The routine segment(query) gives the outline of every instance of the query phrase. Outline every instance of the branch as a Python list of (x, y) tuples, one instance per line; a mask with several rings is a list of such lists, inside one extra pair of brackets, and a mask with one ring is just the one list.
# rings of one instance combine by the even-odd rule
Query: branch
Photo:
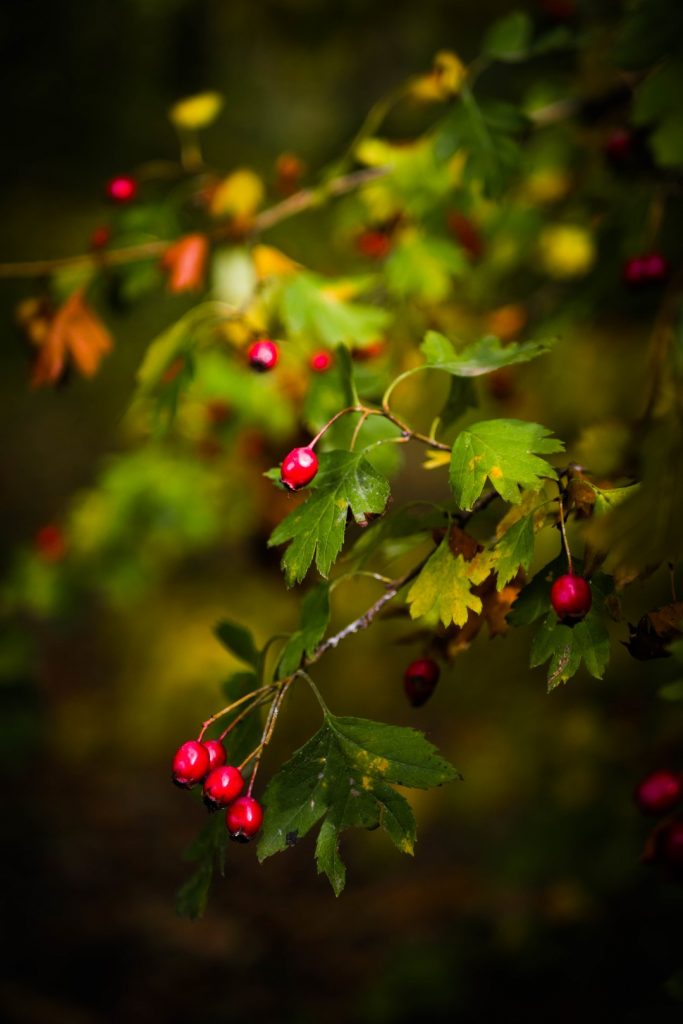
[[(62, 269), (84, 267), (100, 268), (127, 264), (161, 257), (164, 253), (177, 239), (150, 241), (116, 249), (85, 253), (74, 256), (23, 262), (0, 263), (0, 278), (26, 278), (41, 277)], [(328, 199), (348, 193), (369, 182), (385, 176), (389, 173), (389, 168), (365, 168), (332, 180), (324, 186), (304, 189), (258, 214), (254, 219), (249, 233), (252, 237), (265, 231), (285, 219), (325, 203)], [(208, 233), (214, 242), (225, 238), (225, 224)]]

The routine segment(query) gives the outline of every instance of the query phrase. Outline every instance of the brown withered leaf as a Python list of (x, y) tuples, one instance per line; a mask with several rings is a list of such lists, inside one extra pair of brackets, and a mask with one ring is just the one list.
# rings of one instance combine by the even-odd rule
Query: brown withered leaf
[(484, 549), (474, 537), (456, 525), (450, 527), (449, 542), (449, 546), (454, 556), (462, 555), (464, 561), (472, 561), (476, 554)]
[[(112, 349), (113, 343), (111, 336), (102, 322), (87, 304), (83, 288), (75, 290), (56, 311), (49, 314), (42, 311), (32, 321), (33, 331), (27, 328), (27, 333), (38, 351), (34, 361), (31, 382), (33, 387), (49, 386), (59, 383), (69, 366), (73, 365), (80, 374), (86, 377), (94, 376), (104, 355)], [(42, 329), (35, 333), (36, 321)]]
[(574, 510), (577, 518), (582, 519), (591, 517), (596, 500), (596, 494), (594, 489), (587, 480), (578, 474), (571, 477), (567, 485), (568, 503), (568, 510)]
[(450, 660), (469, 647), (485, 623), (488, 628), (489, 636), (493, 637), (505, 635), (509, 628), (506, 617), (524, 584), (524, 577), (521, 571), (511, 582), (500, 591), (496, 589), (496, 576), (493, 572), (480, 584), (472, 588), (472, 592), (481, 598), (482, 610), (478, 613), (469, 611), (467, 620), (462, 627), (452, 627), (447, 632), (446, 655)]
[(204, 282), (209, 249), (208, 239), (204, 234), (194, 233), (185, 236), (174, 243), (165, 251), (161, 261), (162, 268), (167, 272), (167, 289), (174, 294), (200, 290)]
[(624, 644), (634, 658), (641, 660), (652, 660), (669, 656), (668, 646), (676, 639), (683, 635), (683, 602), (674, 602), (648, 613), (641, 618), (636, 626), (629, 624), (629, 640)]

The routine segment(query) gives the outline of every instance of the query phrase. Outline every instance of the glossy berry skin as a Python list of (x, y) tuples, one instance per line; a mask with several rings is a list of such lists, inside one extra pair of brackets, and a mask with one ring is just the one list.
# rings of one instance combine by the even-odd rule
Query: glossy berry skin
[(173, 759), (172, 770), (172, 777), (175, 784), (182, 788), (190, 788), (202, 781), (209, 769), (209, 755), (204, 745), (197, 741), (192, 740), (184, 743), (179, 747)]
[(279, 359), (279, 350), (277, 345), (269, 339), (260, 339), (251, 344), (247, 351), (247, 356), (251, 368), (261, 373), (270, 371), (275, 367)]
[(232, 839), (241, 842), (248, 842), (257, 834), (261, 827), (263, 819), (263, 811), (258, 801), (250, 797), (246, 796), (237, 799), (229, 806), (226, 815), (226, 825)]
[(639, 808), (643, 813), (656, 815), (667, 814), (678, 804), (683, 796), (683, 778), (679, 775), (668, 770), (658, 770), (649, 774), (641, 780), (635, 791), (634, 798)]
[(132, 201), (137, 194), (138, 188), (137, 182), (133, 177), (127, 176), (119, 176), (112, 179), (107, 183), (106, 190), (107, 197), (114, 202), (120, 204), (125, 204)]
[(211, 809), (226, 807), (241, 794), (244, 787), (244, 780), (239, 769), (233, 766), (223, 765), (210, 771), (204, 782), (203, 792), (205, 804)]
[(288, 489), (295, 491), (308, 485), (314, 478), (318, 470), (318, 460), (313, 449), (305, 446), (291, 450), (283, 461), (281, 467), (281, 480)]
[(592, 596), (590, 586), (587, 580), (580, 576), (570, 573), (557, 578), (552, 585), (550, 593), (550, 598), (552, 606), (559, 619), (564, 620), (578, 620), (583, 618), (591, 608), (592, 602)]
[(319, 373), (323, 373), (330, 369), (333, 363), (333, 358), (330, 352), (321, 349), (320, 351), (313, 353), (309, 361), (310, 368), (315, 372)]
[(404, 690), (411, 706), (419, 707), (426, 703), (431, 696), (438, 682), (440, 670), (436, 662), (431, 657), (414, 660), (407, 668), (404, 674)]
[(679, 818), (669, 823), (661, 832), (658, 839), (658, 851), (662, 859), (672, 867), (683, 868), (683, 819)]
[(203, 742), (209, 758), (209, 771), (222, 767), (226, 761), (226, 752), (221, 742), (217, 740), (208, 740)]

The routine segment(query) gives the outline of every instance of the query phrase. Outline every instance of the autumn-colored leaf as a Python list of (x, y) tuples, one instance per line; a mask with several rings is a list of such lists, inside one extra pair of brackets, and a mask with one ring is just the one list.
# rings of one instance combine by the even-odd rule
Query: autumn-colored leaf
[(39, 342), (34, 334), (32, 339), (39, 349), (33, 367), (31, 382), (33, 387), (49, 386), (58, 383), (70, 363), (74, 364), (78, 372), (85, 377), (93, 377), (98, 370), (102, 357), (112, 349), (113, 343), (111, 336), (102, 322), (86, 303), (83, 289), (76, 289), (51, 317), (44, 318), (46, 329), (44, 337)]
[(174, 243), (166, 250), (162, 259), (162, 267), (168, 272), (167, 287), (170, 292), (175, 294), (202, 289), (207, 263), (209, 247), (207, 237), (202, 234), (196, 233), (185, 236)]
[(639, 660), (651, 660), (670, 656), (668, 646), (683, 634), (683, 602), (676, 602), (661, 607), (642, 616), (636, 626), (629, 625), (629, 639), (625, 645), (633, 657)]

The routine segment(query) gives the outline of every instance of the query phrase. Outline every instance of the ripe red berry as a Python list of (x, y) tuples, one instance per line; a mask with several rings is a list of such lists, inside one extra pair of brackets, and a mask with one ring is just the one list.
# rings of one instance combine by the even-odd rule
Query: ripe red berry
[(276, 343), (268, 339), (259, 339), (250, 345), (247, 351), (247, 355), (251, 368), (259, 372), (267, 372), (273, 369), (277, 364), (279, 357), (279, 349)]
[(138, 188), (138, 184), (134, 177), (128, 176), (119, 176), (112, 179), (107, 183), (106, 190), (108, 198), (117, 203), (124, 204), (133, 200), (137, 194)]
[(288, 489), (295, 491), (308, 485), (318, 472), (318, 460), (313, 449), (305, 446), (291, 450), (283, 461), (281, 467), (281, 480)]
[(668, 770), (658, 770), (649, 774), (641, 780), (635, 791), (634, 798), (641, 811), (647, 814), (665, 814), (671, 811), (679, 802), (683, 796), (683, 778), (679, 775)]
[(244, 787), (244, 780), (239, 769), (233, 766), (224, 765), (210, 771), (205, 780), (203, 790), (205, 804), (211, 809), (227, 806), (240, 795)]
[(330, 352), (325, 350), (321, 350), (312, 354), (309, 361), (309, 364), (312, 370), (318, 373), (324, 373), (333, 365), (333, 358)]
[(206, 740), (203, 743), (209, 757), (209, 769), (211, 770), (223, 766), (226, 761), (226, 752), (221, 742), (217, 740)]
[(173, 759), (172, 770), (172, 777), (175, 784), (182, 788), (190, 788), (202, 780), (209, 770), (209, 755), (204, 745), (197, 741), (192, 740), (184, 743), (179, 747)]
[(645, 278), (648, 282), (655, 283), (661, 283), (668, 277), (669, 271), (669, 263), (665, 256), (660, 252), (656, 250), (646, 254), (641, 257)]
[(226, 814), (226, 825), (232, 839), (241, 842), (248, 842), (257, 834), (261, 827), (263, 819), (263, 811), (258, 801), (250, 797), (246, 796), (237, 799), (229, 807)]
[(622, 270), (622, 278), (625, 284), (632, 288), (644, 286), (650, 284), (654, 285), (661, 284), (668, 277), (670, 269), (669, 262), (661, 252), (654, 250), (654, 251), (630, 258), (624, 264)]
[(66, 542), (61, 528), (55, 524), (47, 524), (38, 530), (35, 536), (34, 543), (35, 548), (38, 554), (43, 561), (51, 563), (58, 562), (63, 558), (66, 551)]
[(440, 670), (436, 662), (431, 657), (414, 660), (407, 668), (404, 674), (404, 689), (409, 702), (414, 707), (422, 706), (431, 696), (438, 682)]
[(658, 851), (665, 862), (671, 866), (679, 868), (683, 866), (683, 819), (677, 819), (664, 827), (658, 838)]
[(389, 235), (381, 231), (367, 229), (357, 236), (356, 243), (357, 248), (362, 254), (370, 259), (377, 260), (382, 260), (387, 256), (391, 250), (392, 243)]
[(551, 605), (560, 620), (578, 620), (584, 617), (591, 608), (592, 598), (590, 586), (586, 578), (570, 573), (556, 579), (552, 585), (550, 595)]

